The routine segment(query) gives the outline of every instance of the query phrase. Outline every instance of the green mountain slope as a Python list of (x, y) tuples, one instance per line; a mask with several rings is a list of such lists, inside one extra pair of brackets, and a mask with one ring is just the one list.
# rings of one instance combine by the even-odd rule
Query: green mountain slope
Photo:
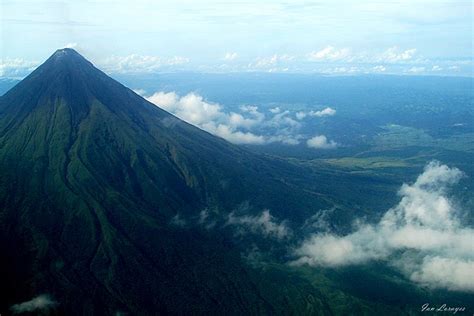
[(232, 211), (245, 200), (257, 210), (269, 206), (280, 216), (297, 207), (302, 211), (293, 218), (304, 219), (318, 201), (317, 197), (285, 184), (274, 172), (281, 163), (256, 156), (183, 122), (148, 102), (95, 68), (71, 48), (58, 51), (29, 76), (0, 98), (0, 250), (4, 258), (0, 264), (1, 313), (5, 313), (12, 304), (25, 301), (41, 293), (50, 293), (58, 300), (60, 314), (115, 314), (118, 310), (135, 314), (172, 313), (218, 313), (245, 314), (304, 311), (310, 290), (304, 291), (289, 285), (276, 289), (261, 288), (242, 261), (239, 247), (226, 234), (194, 227), (180, 229), (170, 223), (176, 215), (196, 219), (203, 209), (211, 209), (218, 214)]
[[(395, 315), (411, 313), (432, 294), (421, 291), (386, 269), (332, 270), (288, 266), (292, 250), (308, 234), (305, 222), (319, 211), (334, 209), (331, 225), (340, 232), (350, 228), (352, 217), (376, 219), (374, 209), (385, 203), (394, 205), (399, 184), (382, 175), (348, 172), (325, 163), (284, 160), (256, 154), (211, 135), (178, 119), (145, 100), (103, 73), (73, 50), (64, 49), (56, 52), (40, 67), (0, 98), (0, 315), (9, 315), (11, 306), (42, 294), (50, 294), (59, 304), (50, 314), (69, 315), (154, 315), (159, 314), (198, 315), (221, 314), (244, 315)], [(227, 222), (230, 214), (256, 221), (264, 209), (270, 209), (276, 223), (285, 222), (291, 237), (276, 239), (231, 225)], [(414, 298), (406, 308), (399, 304), (407, 292)]]

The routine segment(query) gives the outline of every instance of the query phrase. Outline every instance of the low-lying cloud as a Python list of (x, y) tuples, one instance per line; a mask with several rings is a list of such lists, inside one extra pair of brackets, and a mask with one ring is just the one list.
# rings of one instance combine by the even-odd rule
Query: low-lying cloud
[(451, 199), (447, 196), (449, 187), (457, 183), (464, 174), (456, 168), (452, 168), (435, 161), (428, 164), (413, 184), (403, 184), (399, 192), (401, 199), (398, 205), (388, 210), (377, 224), (360, 224), (353, 233), (343, 236), (339, 236), (329, 232), (314, 234), (302, 243), (295, 251), (297, 258), (292, 264), (302, 265), (335, 267), (366, 263), (373, 260), (385, 260), (405, 274), (411, 280), (426, 287), (470, 292), (474, 292), (474, 229), (462, 225), (459, 212)]
[[(236, 144), (254, 144), (258, 145), (278, 142), (290, 145), (297, 145), (304, 137), (298, 133), (303, 123), (298, 120), (298, 113), (293, 113), (287, 110), (283, 110), (278, 107), (269, 109), (267, 113), (261, 112), (257, 106), (251, 105), (246, 105), (239, 107), (238, 112), (230, 111), (225, 111), (220, 104), (207, 101), (201, 96), (195, 93), (190, 93), (184, 96), (180, 96), (173, 92), (157, 92), (147, 98), (147, 100), (175, 115), (179, 118), (202, 129)], [(333, 109), (328, 107), (318, 111), (311, 111), (305, 114), (314, 117), (332, 116), (337, 112)], [(333, 143), (329, 142), (327, 146), (331, 147)]]
[(28, 301), (11, 306), (10, 309), (13, 314), (29, 313), (33, 312), (37, 312), (49, 310), (55, 308), (58, 304), (50, 295), (46, 294), (42, 294)]
[(266, 237), (270, 237), (278, 239), (282, 239), (290, 236), (291, 232), (290, 228), (287, 226), (285, 221), (278, 222), (275, 218), (271, 215), (269, 210), (265, 210), (259, 215), (255, 216), (247, 215), (239, 216), (234, 213), (229, 213), (227, 221), (227, 225), (231, 225), (237, 227), (239, 233), (244, 233), (248, 231), (255, 233), (261, 234)]
[(334, 141), (333, 140), (329, 141), (328, 140), (326, 136), (322, 135), (317, 135), (307, 140), (307, 145), (309, 148), (322, 149), (333, 149), (338, 147), (338, 144)]
[(319, 117), (332, 116), (336, 114), (336, 110), (332, 108), (328, 107), (327, 107), (322, 110), (305, 112), (303, 111), (301, 111), (296, 113), (296, 118), (300, 120), (304, 119), (306, 117), (310, 116), (315, 117)]
[[(245, 117), (239, 113), (232, 112), (226, 113), (219, 104), (205, 101), (202, 96), (194, 93), (190, 93), (182, 97), (173, 92), (158, 92), (147, 98), (151, 102), (157, 105), (181, 119), (202, 129), (236, 144), (261, 144), (265, 143), (265, 138), (261, 135), (254, 134), (248, 131), (249, 128), (263, 121), (264, 115), (258, 111), (256, 107), (246, 107), (241, 109), (248, 115)], [(238, 130), (240, 128), (245, 130)]]

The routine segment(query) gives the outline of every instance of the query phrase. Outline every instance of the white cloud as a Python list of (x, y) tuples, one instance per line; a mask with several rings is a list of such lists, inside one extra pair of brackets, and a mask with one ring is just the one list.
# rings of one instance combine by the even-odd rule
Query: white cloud
[(372, 71), (377, 72), (384, 72), (386, 71), (386, 67), (382, 65), (376, 65), (378, 66), (374, 66), (372, 69)]
[(300, 135), (274, 135), (276, 136), (271, 136), (267, 138), (267, 142), (270, 143), (279, 142), (288, 145), (297, 145), (300, 143), (300, 139), (304, 137)]
[(360, 68), (355, 66), (346, 67), (342, 66), (344, 67), (337, 67), (329, 68), (321, 70), (322, 73), (328, 74), (332, 74), (336, 75), (339, 74), (354, 74), (360, 72), (361, 70)]
[(301, 111), (300, 111), (295, 114), (296, 118), (300, 120), (304, 119), (307, 115), (305, 112)]
[(137, 94), (141, 96), (145, 96), (146, 92), (144, 89), (133, 89), (133, 91)]
[(332, 116), (336, 114), (336, 110), (329, 107), (327, 107), (322, 110), (305, 112), (301, 111), (297, 112), (295, 115), (298, 120), (301, 120), (308, 116), (319, 117)]
[(407, 49), (401, 49), (397, 46), (391, 47), (380, 53), (374, 52), (353, 52), (348, 48), (343, 48), (339, 49), (332, 46), (328, 46), (321, 50), (312, 52), (307, 55), (307, 60), (312, 61), (341, 64), (336, 67), (326, 69), (324, 70), (319, 70), (324, 73), (336, 74), (349, 73), (356, 73), (364, 70), (354, 65), (350, 65), (350, 63), (365, 64), (376, 64), (374, 67), (364, 69), (367, 71), (380, 72), (387, 70), (383, 64), (388, 63), (393, 63), (426, 62), (426, 61), (417, 56), (417, 49), (413, 48)]
[(158, 92), (146, 98), (151, 102), (157, 105), (181, 119), (202, 129), (236, 144), (265, 144), (274, 142), (278, 142), (289, 145), (297, 145), (301, 136), (296, 133), (301, 128), (301, 123), (290, 117), (290, 111), (282, 111), (278, 108), (274, 108), (270, 112), (275, 115), (266, 117), (264, 113), (260, 112), (257, 106), (249, 105), (240, 106), (239, 112), (226, 112), (220, 104), (208, 102), (201, 96), (194, 93), (190, 93), (182, 97), (173, 92)]
[(280, 113), (281, 111), (282, 110), (278, 107), (273, 108), (269, 109), (270, 112), (274, 114)]
[(307, 146), (311, 148), (320, 149), (333, 149), (337, 147), (338, 145), (336, 142), (332, 141), (332, 140), (328, 142), (328, 140), (326, 136), (322, 135), (317, 135), (307, 140)]
[(56, 307), (59, 304), (48, 295), (44, 294), (36, 297), (28, 301), (11, 306), (10, 309), (13, 314), (37, 312), (48, 310)]
[(250, 116), (245, 117), (241, 114), (232, 112), (228, 113), (224, 112), (219, 104), (205, 101), (203, 97), (194, 93), (190, 93), (182, 97), (178, 96), (175, 92), (157, 92), (146, 99), (187, 122), (236, 144), (261, 144), (265, 143), (265, 137), (246, 131), (241, 131), (239, 128), (247, 129), (263, 120), (265, 116), (255, 107), (243, 107), (242, 110)]
[[(179, 101), (173, 104), (175, 110), (178, 110), (177, 115), (184, 120), (190, 123), (198, 125), (202, 125), (210, 122), (223, 115), (221, 111), (221, 106), (218, 104), (209, 103), (204, 101), (202, 96), (193, 93), (189, 93), (179, 99)], [(150, 98), (156, 98), (156, 94)], [(162, 104), (166, 108), (166, 104)], [(171, 110), (172, 108), (168, 108)]]
[(257, 58), (255, 62), (250, 64), (249, 64), (248, 68), (252, 69), (253, 68), (261, 69), (262, 68), (269, 68), (269, 71), (274, 71), (279, 69), (274, 67), (278, 65), (279, 64), (286, 63), (291, 61), (295, 59), (295, 56), (291, 56), (286, 54), (278, 55), (280, 54), (274, 54), (274, 55), (267, 57), (261, 57)]
[(299, 128), (301, 125), (301, 123), (295, 120), (290, 117), (291, 112), (287, 110), (285, 111), (276, 113), (266, 124), (270, 126), (274, 126), (276, 127), (283, 126), (287, 126), (295, 128)]
[(350, 49), (346, 48), (338, 49), (332, 46), (328, 46), (318, 51), (314, 51), (308, 54), (308, 59), (311, 61), (339, 61), (348, 59), (351, 55), (351, 53)]
[(436, 72), (441, 71), (444, 69), (438, 65), (434, 65), (433, 67), (432, 65), (431, 71)]
[(375, 59), (379, 62), (393, 63), (402, 62), (406, 62), (412, 60), (415, 56), (417, 51), (418, 50), (414, 48), (403, 50), (395, 46), (388, 49)]
[(292, 264), (306, 264), (314, 266), (340, 266), (364, 263), (373, 260), (385, 260), (400, 270), (411, 280), (427, 287), (474, 292), (474, 229), (464, 227), (452, 202), (447, 196), (448, 188), (459, 181), (463, 174), (457, 168), (450, 168), (437, 162), (431, 162), (413, 184), (404, 184), (400, 190), (401, 199), (399, 204), (387, 211), (378, 224), (361, 224), (354, 232), (344, 236), (338, 236), (330, 233), (314, 234), (301, 244), (295, 252), (299, 258)]
[(326, 107), (325, 109), (318, 111), (313, 111), (309, 112), (309, 115), (318, 117), (331, 116), (335, 115), (337, 111), (329, 107)]
[(230, 213), (227, 220), (227, 225), (237, 226), (239, 233), (245, 233), (247, 229), (254, 233), (259, 233), (267, 237), (271, 237), (279, 239), (282, 239), (287, 237), (291, 234), (291, 230), (287, 226), (285, 221), (278, 223), (274, 217), (270, 214), (269, 210), (265, 210), (258, 216), (249, 216), (251, 215), (238, 216), (233, 213)]
[(229, 61), (233, 61), (238, 58), (238, 54), (235, 52), (227, 52), (224, 57), (224, 60)]
[(99, 63), (106, 71), (113, 73), (149, 73), (158, 71), (165, 67), (177, 66), (185, 64), (189, 62), (189, 58), (178, 56), (167, 58), (156, 56), (150, 56), (134, 54), (126, 56), (112, 56)]
[(177, 108), (176, 104), (177, 104), (179, 100), (179, 96), (174, 92), (168, 92), (170, 93), (162, 92), (157, 92), (151, 96), (147, 97), (147, 100), (159, 106), (168, 111), (172, 112)]
[(63, 47), (66, 48), (77, 48), (78, 46), (78, 44), (76, 43), (68, 43)]
[(235, 131), (226, 125), (220, 124), (214, 129), (210, 128), (210, 132), (227, 140), (230, 142), (237, 144), (263, 144), (266, 142), (265, 137), (261, 135), (257, 135), (250, 132)]
[(474, 271), (474, 260), (461, 260), (436, 256), (432, 257), (427, 256), (423, 260), (419, 268), (414, 271), (409, 277), (414, 281), (423, 284), (429, 287), (431, 286), (436, 287), (437, 283), (442, 287), (452, 290), (457, 290), (474, 291), (474, 284), (473, 286), (474, 279), (473, 275)]
[(421, 67), (416, 66), (409, 68), (407, 71), (407, 72), (412, 73), (421, 73), (425, 71), (426, 70), (425, 67)]
[(38, 62), (23, 60), (25, 59), (17, 58), (12, 59), (10, 58), (5, 58), (0, 60), (0, 77), (4, 77), (19, 78), (23, 77), (27, 75), (36, 68), (39, 64)]

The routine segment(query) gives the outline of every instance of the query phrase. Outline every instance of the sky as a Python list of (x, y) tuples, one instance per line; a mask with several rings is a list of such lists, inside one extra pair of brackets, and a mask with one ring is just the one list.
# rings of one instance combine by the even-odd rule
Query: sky
[(109, 73), (194, 71), (199, 72), (296, 72), (352, 75), (368, 73), (378, 73), (473, 76), (473, 6), (471, 0), (409, 0), (359, 1), (337, 0), (301, 1), (237, 0), (233, 1), (195, 0), (152, 1), (66, 0), (49, 1), (39, 0), (0, 0), (0, 77), (22, 77), (59, 48), (73, 47)]

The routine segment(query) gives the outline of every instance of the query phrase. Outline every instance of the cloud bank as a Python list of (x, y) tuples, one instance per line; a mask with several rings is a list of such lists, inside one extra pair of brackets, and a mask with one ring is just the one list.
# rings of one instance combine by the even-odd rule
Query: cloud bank
[(350, 62), (361, 63), (406, 63), (414, 61), (421, 62), (426, 62), (417, 55), (417, 49), (413, 48), (405, 49), (401, 49), (396, 46), (392, 47), (380, 52), (373, 52), (369, 53), (363, 51), (355, 52), (351, 49), (346, 47), (342, 48), (336, 48), (332, 46), (328, 46), (318, 51), (314, 51), (307, 55), (308, 60), (314, 62), (345, 62), (352, 63)]
[(59, 304), (53, 300), (51, 296), (46, 294), (42, 294), (28, 301), (11, 306), (10, 309), (13, 314), (17, 314), (29, 312), (38, 312), (48, 310), (55, 308)]
[(362, 224), (352, 233), (341, 237), (330, 232), (314, 234), (302, 243), (295, 251), (297, 258), (292, 264), (302, 265), (334, 267), (366, 263), (373, 260), (385, 260), (405, 274), (411, 280), (426, 287), (461, 291), (474, 292), (474, 229), (463, 226), (453, 202), (447, 195), (450, 186), (457, 183), (463, 175), (460, 170), (446, 166), (435, 161), (428, 164), (413, 184), (404, 184), (399, 191), (401, 198), (399, 204), (387, 211), (380, 221), (375, 225)]
[[(266, 114), (260, 111), (258, 107), (253, 105), (241, 105), (237, 112), (226, 112), (220, 104), (207, 101), (201, 96), (195, 93), (190, 93), (184, 96), (180, 96), (173, 92), (157, 92), (147, 98), (147, 100), (175, 115), (181, 119), (202, 129), (236, 144), (251, 144), (258, 145), (278, 142), (290, 145), (298, 145), (303, 136), (298, 133), (303, 124), (296, 119), (302, 119), (298, 113), (295, 114), (287, 110), (283, 110), (278, 107), (269, 109)], [(307, 113), (302, 113), (306, 116), (318, 117), (331, 116), (337, 112), (333, 109), (328, 107), (319, 111), (311, 111)], [(327, 148), (335, 146), (333, 141), (326, 144)]]
[(100, 67), (111, 73), (154, 73), (170, 67), (176, 67), (184, 64), (189, 63), (190, 59), (182, 56), (164, 57), (132, 54), (125, 56), (111, 56), (98, 63)]
[(36, 68), (39, 64), (38, 62), (30, 61), (19, 58), (6, 58), (0, 60), (0, 77), (17, 78), (21, 78), (27, 75)]
[(263, 121), (264, 115), (258, 111), (257, 107), (246, 107), (242, 110), (248, 115), (245, 117), (241, 114), (233, 112), (226, 113), (219, 104), (205, 101), (203, 97), (194, 93), (190, 93), (182, 97), (178, 96), (175, 92), (158, 92), (147, 98), (147, 100), (159, 106), (165, 110), (175, 115), (181, 119), (213, 134), (221, 137), (233, 143), (240, 144), (261, 144), (265, 143), (265, 138), (261, 135), (257, 135), (247, 131), (242, 131), (241, 129), (247, 130), (251, 127)]
[[(430, 59), (423, 56), (420, 49), (412, 47), (401, 47), (397, 46), (366, 49), (357, 49), (353, 47), (339, 47), (335, 44), (317, 47), (313, 50), (304, 51), (298, 54), (281, 52), (250, 56), (232, 51), (228, 51), (223, 55), (218, 55), (210, 61), (177, 55), (168, 55), (164, 56), (133, 54), (118, 56), (103, 56), (93, 62), (108, 73), (129, 74), (141, 74), (182, 71), (215, 72), (266, 72), (289, 73), (318, 73), (332, 75), (378, 74), (382, 73), (410, 75), (457, 75), (461, 74), (472, 76), (473, 63), (471, 59), (467, 57)], [(0, 58), (0, 77), (15, 78), (23, 78), (41, 63), (20, 58), (6, 58)], [(78, 43), (69, 43), (64, 46), (77, 49)]]

